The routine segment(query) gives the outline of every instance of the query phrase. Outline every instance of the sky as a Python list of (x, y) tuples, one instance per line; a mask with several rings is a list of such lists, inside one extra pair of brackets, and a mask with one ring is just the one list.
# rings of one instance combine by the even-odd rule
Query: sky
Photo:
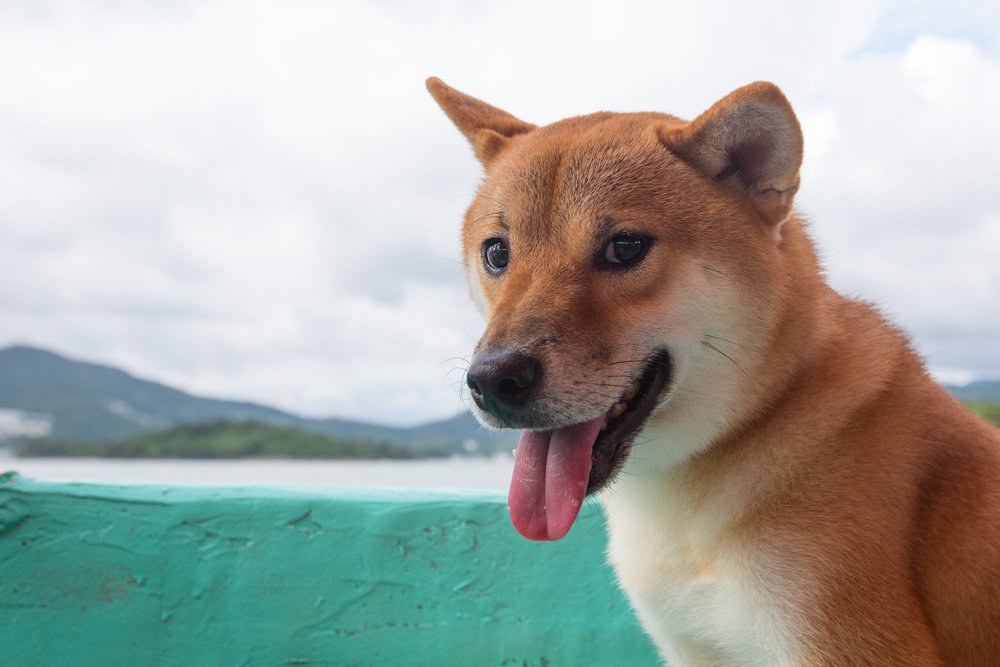
[(794, 105), (805, 134), (805, 160), (796, 208), (809, 220), (832, 285), (844, 293), (874, 302), (910, 334), (936, 376), (951, 383), (1000, 376), (1000, 4), (994, 2), (617, 2), (433, 2), (370, 1), (22, 2), (0, 1), (0, 345), (33, 344), (81, 359), (105, 363), (201, 395), (257, 401), (310, 416), (334, 416), (407, 426), (449, 416), (462, 409), (462, 368), (484, 326), (470, 301), (459, 261), (459, 223), (482, 174), (467, 144), (426, 94), (423, 80), (432, 75), (538, 125), (597, 110), (654, 110), (692, 118), (731, 90), (756, 79), (777, 82)]

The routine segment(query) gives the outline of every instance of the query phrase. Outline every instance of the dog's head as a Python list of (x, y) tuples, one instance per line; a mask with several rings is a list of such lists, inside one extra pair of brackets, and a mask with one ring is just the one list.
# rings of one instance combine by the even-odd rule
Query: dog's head
[(637, 435), (650, 420), (664, 423), (676, 442), (647, 442), (647, 465), (664, 465), (690, 455), (741, 415), (739, 394), (768, 372), (755, 362), (788, 299), (780, 260), (802, 155), (801, 131), (787, 100), (774, 85), (759, 82), (736, 90), (692, 122), (657, 113), (597, 113), (537, 127), (431, 78), (427, 84), (431, 94), (472, 145), (486, 175), (464, 219), (463, 244), (471, 292), (489, 322), (466, 376), (479, 421), (496, 428), (522, 428), (509, 504), (516, 528), (531, 539), (559, 539), (570, 529), (585, 495), (607, 484), (626, 460)]

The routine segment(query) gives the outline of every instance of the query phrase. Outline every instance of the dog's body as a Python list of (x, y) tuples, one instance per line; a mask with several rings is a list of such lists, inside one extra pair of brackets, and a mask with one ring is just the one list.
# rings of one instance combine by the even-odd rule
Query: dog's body
[(531, 539), (557, 539), (568, 531), (585, 493), (602, 489), (610, 531), (610, 559), (645, 628), (671, 665), (1000, 665), (1000, 432), (970, 414), (930, 379), (906, 339), (867, 304), (846, 299), (827, 287), (803, 224), (791, 209), (801, 158), (801, 133), (787, 100), (770, 84), (752, 84), (726, 97), (690, 124), (662, 114), (594, 114), (537, 128), (431, 79), (428, 87), (486, 165), (486, 178), (466, 217), (463, 238), (473, 296), (490, 321), (467, 377), (480, 419), (495, 427), (523, 427), (509, 502), (517, 530)]

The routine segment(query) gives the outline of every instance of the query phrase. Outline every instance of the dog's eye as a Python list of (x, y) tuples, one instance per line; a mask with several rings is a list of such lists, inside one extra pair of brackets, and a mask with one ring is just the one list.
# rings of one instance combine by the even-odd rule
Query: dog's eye
[(624, 268), (635, 264), (642, 260), (650, 247), (652, 239), (646, 235), (624, 233), (616, 235), (610, 239), (604, 248), (600, 260), (602, 264), (616, 268)]
[(502, 273), (508, 265), (509, 261), (509, 250), (505, 241), (498, 238), (491, 238), (484, 242), (483, 247), (483, 258), (484, 264), (488, 272), (496, 275)]

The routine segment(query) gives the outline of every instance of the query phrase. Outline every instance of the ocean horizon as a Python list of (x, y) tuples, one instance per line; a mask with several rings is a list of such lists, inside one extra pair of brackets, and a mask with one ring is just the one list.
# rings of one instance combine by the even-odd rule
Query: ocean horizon
[(0, 456), (0, 473), (14, 471), (26, 477), (47, 481), (116, 484), (195, 485), (200, 486), (238, 486), (389, 487), (393, 488), (505, 490), (509, 487), (514, 459), (506, 455), (491, 458), (470, 458), (391, 460), (210, 459), (20, 458)]

